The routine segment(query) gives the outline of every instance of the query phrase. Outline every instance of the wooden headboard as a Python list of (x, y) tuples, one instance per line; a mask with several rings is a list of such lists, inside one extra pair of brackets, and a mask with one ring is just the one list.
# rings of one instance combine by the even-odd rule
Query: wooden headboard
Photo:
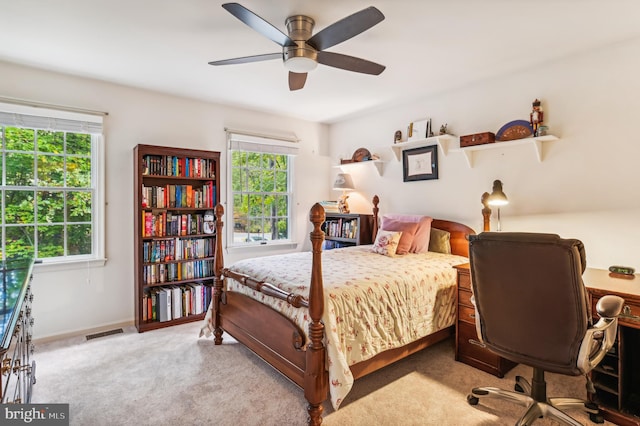
[(476, 233), (472, 228), (460, 223), (441, 219), (433, 219), (431, 226), (434, 228), (440, 229), (450, 233), (450, 241), (452, 253), (453, 254), (469, 257), (468, 235)]
[[(450, 242), (452, 253), (453, 254), (469, 257), (468, 235), (476, 233), (472, 228), (460, 223), (442, 219), (433, 219), (431, 226), (448, 232), (450, 233)], [(372, 210), (374, 223), (372, 229), (372, 241), (375, 241), (378, 228), (381, 224), (378, 217), (379, 211), (378, 205), (379, 203), (379, 197), (375, 194), (372, 200), (373, 204), (373, 208)]]

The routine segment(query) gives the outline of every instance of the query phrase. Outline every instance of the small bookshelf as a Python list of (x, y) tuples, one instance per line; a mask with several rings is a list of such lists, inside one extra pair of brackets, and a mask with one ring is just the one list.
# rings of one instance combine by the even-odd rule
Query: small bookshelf
[(323, 249), (328, 250), (336, 248), (367, 244), (372, 244), (373, 214), (331, 213), (328, 212), (322, 228), (325, 234), (325, 241)]
[(216, 239), (215, 230), (211, 225), (212, 213), (220, 195), (220, 153), (216, 152), (146, 145), (137, 145), (134, 150), (134, 198), (135, 300), (135, 326), (141, 332), (203, 319), (212, 296), (212, 286), (214, 275), (214, 252)]

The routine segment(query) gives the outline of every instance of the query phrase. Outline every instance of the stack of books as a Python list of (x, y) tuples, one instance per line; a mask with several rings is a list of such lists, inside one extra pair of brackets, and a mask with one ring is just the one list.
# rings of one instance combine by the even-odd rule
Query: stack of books
[(324, 209), (326, 214), (327, 213), (339, 213), (338, 201), (321, 201), (320, 204)]

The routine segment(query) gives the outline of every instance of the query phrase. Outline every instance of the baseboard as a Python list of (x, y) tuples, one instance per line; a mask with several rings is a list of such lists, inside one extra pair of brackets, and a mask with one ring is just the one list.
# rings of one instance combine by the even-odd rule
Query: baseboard
[(103, 333), (110, 331), (114, 329), (129, 327), (134, 326), (134, 320), (123, 322), (110, 324), (94, 328), (79, 330), (71, 332), (48, 336), (42, 338), (34, 339), (34, 344), (42, 344), (60, 340), (78, 337), (84, 337), (88, 335)]

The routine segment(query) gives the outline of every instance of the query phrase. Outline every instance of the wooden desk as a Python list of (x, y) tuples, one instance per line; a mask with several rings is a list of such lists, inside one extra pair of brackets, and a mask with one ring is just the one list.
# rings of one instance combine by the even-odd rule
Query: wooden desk
[(604, 414), (606, 419), (619, 425), (640, 425), (640, 358), (638, 354), (640, 350), (640, 274), (636, 274), (634, 279), (615, 278), (610, 276), (608, 271), (588, 268), (583, 276), (583, 280), (589, 292), (593, 315), (597, 317), (595, 306), (600, 297), (611, 294), (620, 296), (626, 300), (623, 311), (619, 318), (619, 323), (617, 343), (601, 363), (592, 372), (592, 379), (596, 388), (596, 395), (589, 397), (598, 403)]

